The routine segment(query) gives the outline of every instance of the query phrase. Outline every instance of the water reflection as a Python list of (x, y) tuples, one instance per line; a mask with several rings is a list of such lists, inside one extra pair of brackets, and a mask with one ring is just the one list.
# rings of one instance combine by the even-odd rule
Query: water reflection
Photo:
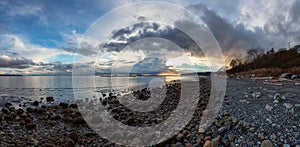
[(181, 80), (181, 76), (165, 76), (164, 79), (166, 83), (169, 83), (175, 81), (180, 81)]
[[(72, 85), (72, 77), (70, 76), (35, 76), (13, 77), (0, 77), (0, 95), (4, 95), (16, 97), (23, 97), (36, 100), (39, 100), (41, 97), (52, 96), (63, 101), (73, 99), (74, 96), (73, 93), (74, 90), (80, 90), (85, 91), (88, 93), (92, 93), (103, 90), (112, 89), (136, 89), (140, 88), (151, 87), (151, 80), (152, 82), (152, 86), (161, 86), (170, 82), (175, 81), (179, 81), (188, 79), (192, 78), (188, 77), (170, 75), (168, 76), (147, 76), (125, 77), (102, 77), (98, 76), (90, 77), (80, 77), (79, 83), (73, 83), (74, 84), (79, 84), (79, 86), (74, 89), (74, 85)], [(159, 83), (159, 81), (163, 82), (165, 83)]]

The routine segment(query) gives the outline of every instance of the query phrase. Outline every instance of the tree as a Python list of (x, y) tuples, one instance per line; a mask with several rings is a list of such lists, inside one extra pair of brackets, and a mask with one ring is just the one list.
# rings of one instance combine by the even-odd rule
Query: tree
[(264, 54), (264, 50), (261, 48), (251, 48), (253, 49), (248, 49), (247, 51), (248, 57), (254, 60), (263, 55)]
[(241, 60), (237, 59), (232, 59), (230, 63), (230, 66), (233, 67), (231, 68), (236, 67), (242, 63)]

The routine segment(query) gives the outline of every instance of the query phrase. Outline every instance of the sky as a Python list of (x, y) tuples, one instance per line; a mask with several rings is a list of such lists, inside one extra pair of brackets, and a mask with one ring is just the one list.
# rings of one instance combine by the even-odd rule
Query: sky
[[(77, 67), (84, 71), (94, 69), (96, 73), (108, 73), (112, 71), (139, 73), (161, 72), (179, 69), (184, 72), (217, 70), (223, 66), (222, 64), (212, 65), (211, 62), (218, 60), (212, 56), (211, 59), (205, 58), (204, 53), (191, 38), (174, 27), (177, 25), (185, 26), (192, 25), (183, 21), (177, 20), (173, 22), (173, 27), (168, 25), (154, 22), (147, 22), (150, 12), (145, 11), (128, 17), (130, 10), (122, 12), (117, 17), (124, 16), (124, 18), (135, 17), (137, 24), (121, 27), (117, 25), (122, 22), (116, 22), (114, 18), (102, 21), (101, 18), (109, 14), (112, 10), (138, 2), (145, 2), (138, 0), (113, 0), (109, 1), (103, 0), (90, 0), (86, 1), (76, 0), (52, 1), (28, 0), (21, 1), (17, 0), (0, 0), (0, 74), (45, 75), (67, 75), (73, 72), (74, 56), (77, 60)], [(257, 1), (241, 0), (229, 0), (225, 2), (221, 0), (201, 0), (197, 1), (193, 0), (165, 0), (164, 2), (169, 2), (183, 7), (203, 21), (211, 31), (222, 50), (225, 66), (232, 58), (246, 58), (246, 50), (252, 48), (262, 48), (267, 51), (272, 47), (276, 49), (287, 48), (289, 43), (293, 46), (300, 44), (300, 1), (294, 0), (261, 0)], [(92, 34), (94, 30), (104, 38), (86, 38), (87, 34)], [(163, 38), (163, 42), (156, 40), (151, 44), (147, 44), (147, 37)], [(95, 24), (107, 23), (106, 27), (91, 29), (91, 25)], [(169, 44), (158, 50), (150, 50), (156, 44)], [(177, 14), (172, 14), (167, 19), (180, 18)], [(110, 34), (109, 41), (104, 43), (105, 38), (105, 34)], [(83, 38), (90, 39), (86, 44), (82, 44)], [(104, 50), (97, 50), (101, 45)], [(111, 31), (113, 27), (118, 28)], [(175, 51), (177, 46), (181, 47)]]

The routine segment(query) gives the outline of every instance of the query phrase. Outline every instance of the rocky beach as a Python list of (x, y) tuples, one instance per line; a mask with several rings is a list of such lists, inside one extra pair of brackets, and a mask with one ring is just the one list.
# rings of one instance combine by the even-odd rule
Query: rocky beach
[[(221, 146), (262, 146), (266, 147), (271, 146), (279, 147), (296, 146), (300, 146), (300, 126), (299, 122), (300, 86), (297, 81), (289, 80), (256, 79), (246, 78), (228, 78), (226, 94), (220, 112), (208, 129), (205, 129), (200, 126), (201, 117), (205, 111), (210, 95), (210, 82), (209, 78), (202, 78), (200, 84), (200, 95), (197, 106), (192, 118), (176, 135), (154, 146), (174, 146), (178, 147), (183, 146), (189, 147), (196, 146), (214, 147)], [(42, 98), (38, 101), (28, 100), (17, 103), (9, 100), (1, 107), (0, 118), (1, 123), (0, 130), (0, 146), (65, 146), (69, 147), (76, 146), (122, 146), (113, 143), (103, 138), (89, 127), (77, 108), (84, 105), (89, 106), (90, 100), (83, 100), (72, 103), (57, 102), (55, 97), (50, 96)], [(103, 104), (110, 115), (120, 122), (127, 125), (144, 127), (162, 123), (168, 118), (176, 107), (179, 101), (181, 92), (180, 83), (175, 82), (167, 85), (166, 97), (158, 107), (152, 111), (143, 113), (130, 110), (117, 100), (120, 94), (113, 92), (98, 100)], [(149, 89), (145, 88), (131, 92), (135, 97), (141, 100), (147, 100), (150, 94)], [(127, 140), (133, 146), (140, 140)]]

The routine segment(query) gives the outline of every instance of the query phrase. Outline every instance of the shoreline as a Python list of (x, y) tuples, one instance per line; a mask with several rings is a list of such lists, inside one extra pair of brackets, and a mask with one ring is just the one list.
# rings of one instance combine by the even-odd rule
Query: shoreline
[[(242, 79), (228, 78), (226, 95), (221, 109), (214, 123), (206, 130), (201, 129), (199, 125), (203, 111), (206, 107), (209, 95), (206, 91), (199, 100), (196, 110), (191, 121), (175, 136), (158, 145), (169, 145), (202, 146), (206, 144), (217, 144), (225, 146), (260, 146), (264, 141), (269, 140), (275, 146), (279, 146), (285, 144), (294, 145), (300, 145), (299, 136), (300, 125), (297, 123), (300, 121), (299, 116), (293, 115), (291, 106), (300, 102), (297, 98), (300, 96), (299, 86), (291, 84), (294, 81), (281, 81), (284, 86), (268, 85), (263, 83), (264, 79)], [(0, 121), (2, 122), (0, 128), (0, 144), (9, 146), (10, 144), (25, 146), (51, 146), (56, 144), (60, 146), (99, 145), (116, 145), (102, 138), (89, 127), (84, 120), (78, 110), (77, 105), (73, 104), (53, 102), (50, 97), (43, 99), (42, 104), (38, 101), (32, 101), (27, 104), (23, 111), (19, 108), (15, 108), (8, 104), (4, 108), (0, 113)], [(140, 121), (140, 118), (135, 119), (137, 113), (133, 112), (135, 115), (128, 115), (132, 113), (126, 110), (113, 100), (108, 100), (105, 102), (120, 109), (109, 109), (116, 119), (126, 124), (135, 126), (157, 124), (163, 122), (164, 118), (157, 120), (157, 117), (147, 117), (145, 121)], [(177, 98), (173, 99), (169, 99), (172, 105), (163, 104), (160, 111), (168, 114), (176, 105)], [(173, 96), (177, 95), (179, 88), (170, 86)], [(203, 84), (202, 90), (209, 91), (209, 84)], [(134, 91), (138, 95), (144, 96), (145, 91)], [(133, 119), (128, 119), (129, 116), (135, 118)], [(47, 98), (50, 102), (46, 102)]]

